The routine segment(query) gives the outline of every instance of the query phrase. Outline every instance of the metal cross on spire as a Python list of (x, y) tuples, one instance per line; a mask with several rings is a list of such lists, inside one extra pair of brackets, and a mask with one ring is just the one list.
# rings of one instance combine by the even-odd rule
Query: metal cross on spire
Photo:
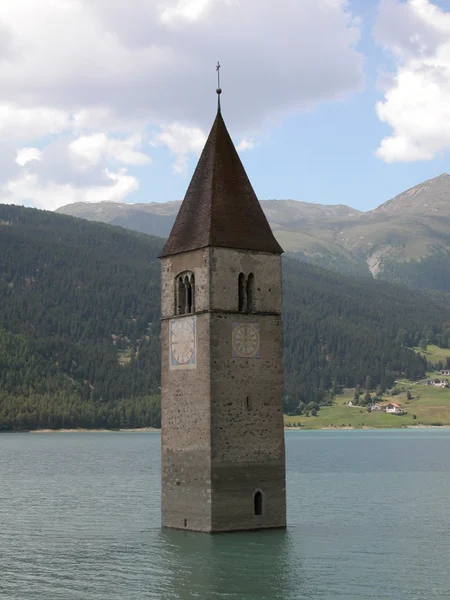
[(216, 67), (217, 76), (218, 80), (218, 86), (216, 91), (218, 95), (218, 112), (222, 111), (221, 110), (220, 96), (222, 92), (222, 90), (220, 86), (220, 70), (221, 66), (219, 61), (218, 60)]

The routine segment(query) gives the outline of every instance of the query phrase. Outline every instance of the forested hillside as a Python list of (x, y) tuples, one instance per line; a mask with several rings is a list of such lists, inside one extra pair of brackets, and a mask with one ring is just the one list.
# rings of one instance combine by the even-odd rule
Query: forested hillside
[(450, 296), (436, 292), (421, 293), (402, 286), (375, 280), (347, 277), (304, 264), (296, 265), (294, 260), (284, 260), (284, 300), (286, 391), (289, 396), (285, 402), (287, 410), (292, 410), (300, 400), (327, 402), (327, 391), (358, 385), (364, 386), (369, 377), (373, 387), (389, 388), (400, 374), (412, 380), (424, 376), (427, 366), (425, 360), (410, 350), (424, 340), (446, 347), (450, 342)]
[(450, 250), (441, 248), (437, 245), (428, 256), (418, 259), (412, 259), (406, 262), (397, 262), (388, 258), (383, 260), (383, 277), (385, 280), (404, 284), (413, 288), (436, 290), (446, 293), (450, 293)]
[[(159, 425), (160, 413), (158, 393), (160, 372), (159, 339), (159, 267), (157, 256), (163, 240), (106, 225), (33, 209), (0, 205), (0, 428), (127, 427)], [(450, 307), (443, 296), (429, 297), (389, 283), (340, 276), (292, 259), (285, 259), (284, 266), (285, 314), (286, 409), (290, 409), (301, 400), (327, 402), (330, 390), (364, 383), (369, 375), (373, 385), (389, 386), (399, 373), (412, 378), (424, 376), (426, 365), (425, 360), (409, 349), (422, 339), (448, 346), (450, 341)]]
[(1, 387), (0, 426), (43, 427), (159, 425), (159, 404), (148, 398), (159, 393), (159, 266), (156, 258), (162, 240), (104, 225), (97, 225), (73, 218), (20, 207), (0, 205), (0, 383)]

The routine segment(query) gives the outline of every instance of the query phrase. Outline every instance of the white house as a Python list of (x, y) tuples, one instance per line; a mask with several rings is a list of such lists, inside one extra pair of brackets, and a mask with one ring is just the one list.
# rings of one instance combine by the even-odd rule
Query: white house
[(378, 411), (382, 411), (382, 407), (378, 404), (377, 405), (376, 403), (371, 406), (371, 412)]
[(389, 403), (386, 407), (386, 413), (397, 414), (403, 413), (404, 412), (403, 408), (399, 405), (395, 403)]
[(449, 385), (449, 381), (446, 379), (434, 378), (436, 379), (427, 380), (427, 385), (431, 385), (431, 386), (443, 388), (448, 386)]

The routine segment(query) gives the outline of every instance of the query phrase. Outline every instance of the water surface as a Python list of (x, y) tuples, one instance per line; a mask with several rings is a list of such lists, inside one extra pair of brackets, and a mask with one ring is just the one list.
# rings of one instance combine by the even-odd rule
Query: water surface
[(286, 433), (288, 465), (288, 532), (239, 533), (213, 536), (160, 529), (159, 433), (0, 434), (0, 598), (27, 600), (161, 600), (216, 599), (257, 600), (357, 600), (362, 599), (417, 600), (450, 599), (450, 429), (387, 431), (290, 431)]

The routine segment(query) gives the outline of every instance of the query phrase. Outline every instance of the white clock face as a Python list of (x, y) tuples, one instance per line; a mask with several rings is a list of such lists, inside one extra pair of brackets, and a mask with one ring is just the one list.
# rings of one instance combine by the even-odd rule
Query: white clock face
[(232, 342), (232, 352), (234, 357), (259, 358), (260, 356), (260, 328), (259, 323), (233, 323)]
[(196, 358), (196, 334), (195, 330), (196, 324), (195, 317), (189, 317), (180, 319), (174, 319), (170, 321), (170, 368), (195, 368)]

